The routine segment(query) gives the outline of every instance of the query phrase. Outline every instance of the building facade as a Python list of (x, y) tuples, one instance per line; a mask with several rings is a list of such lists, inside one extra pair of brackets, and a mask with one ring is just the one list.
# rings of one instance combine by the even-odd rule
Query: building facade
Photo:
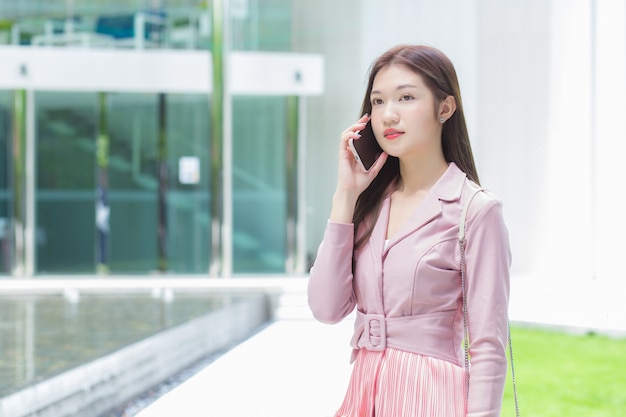
[(301, 140), (301, 104), (305, 96), (322, 94), (322, 56), (291, 53), (291, 3), (287, 1), (261, 2), (122, 2), (97, 0), (81, 2), (2, 2), (4, 71), (0, 83), (0, 228), (2, 273), (15, 276), (31, 276), (57, 274), (141, 274), (154, 273), (214, 275), (304, 272), (301, 232), (298, 216), (300, 171), (298, 145)]
[[(442, 49), (454, 62), (459, 76), (470, 135), (482, 184), (502, 197), (514, 255), (513, 276), (555, 280), (621, 279), (625, 275), (615, 263), (625, 248), (619, 237), (626, 233), (620, 210), (626, 200), (626, 173), (621, 160), (626, 148), (626, 75), (626, 10), (623, 2), (591, 0), (471, 0), (319, 0), (126, 1), (118, 0), (0, 0), (0, 61), (4, 64), (12, 43), (33, 51), (83, 51), (92, 53), (141, 51), (139, 68), (124, 68), (118, 84), (135, 74), (137, 83), (155, 88), (106, 88), (105, 78), (117, 68), (99, 73), (100, 86), (92, 89), (10, 87), (8, 77), (36, 77), (18, 62), (10, 72), (0, 65), (0, 264), (5, 277), (77, 273), (144, 274), (156, 271), (172, 274), (216, 275), (305, 273), (320, 241), (330, 206), (336, 173), (336, 144), (339, 133), (357, 118), (370, 62), (383, 51), (399, 43), (425, 43)], [(227, 84), (223, 96), (213, 57), (249, 63), (226, 68), (223, 77), (242, 80), (238, 86)], [(316, 77), (302, 71), (321, 64), (320, 86), (306, 91), (301, 85)], [(264, 89), (279, 72), (296, 87)], [(318, 58), (317, 64), (291, 68), (283, 59)], [(269, 54), (278, 61), (245, 61), (245, 53)], [(160, 52), (168, 64), (151, 65), (148, 57)], [(188, 85), (202, 71), (211, 76)], [(215, 20), (215, 9), (223, 6), (222, 20)], [(72, 72), (53, 60), (60, 74)]]

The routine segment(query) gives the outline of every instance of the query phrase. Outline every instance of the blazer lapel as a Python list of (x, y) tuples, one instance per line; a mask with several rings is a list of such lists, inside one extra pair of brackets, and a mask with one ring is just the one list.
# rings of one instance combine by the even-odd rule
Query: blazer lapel
[[(454, 163), (450, 163), (448, 168), (439, 180), (432, 187), (407, 222), (390, 241), (384, 253), (401, 240), (423, 227), (441, 214), (443, 209), (442, 205), (442, 201), (453, 201), (459, 199), (460, 195), (466, 176)], [(385, 206), (384, 228), (382, 242), (384, 242), (384, 236), (386, 236), (386, 230), (388, 223), (390, 204), (390, 199), (388, 198)], [(376, 227), (382, 227), (378, 223)]]
[[(442, 210), (441, 203), (435, 194), (433, 194), (431, 189), (424, 198), (416, 210), (411, 216), (406, 224), (402, 226), (400, 230), (393, 236), (391, 238), (386, 250), (388, 250), (398, 242), (421, 228), (440, 215)], [(387, 212), (389, 212), (389, 207), (387, 207)]]

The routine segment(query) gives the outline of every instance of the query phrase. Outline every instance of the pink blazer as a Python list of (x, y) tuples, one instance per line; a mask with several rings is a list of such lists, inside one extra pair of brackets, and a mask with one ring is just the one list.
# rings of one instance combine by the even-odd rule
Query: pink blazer
[[(352, 267), (354, 224), (328, 223), (311, 272), (308, 287), (309, 306), (317, 319), (326, 323), (337, 323), (357, 308), (354, 335), (350, 345), (355, 349), (383, 350), (387, 347), (428, 355), (462, 366), (464, 361), (461, 281), (458, 236), (460, 218), (465, 202), (478, 187), (452, 162), (444, 174), (431, 189), (407, 223), (385, 244), (390, 204), (389, 196), (384, 202), (370, 239), (355, 255), (354, 275)], [(466, 263), (471, 365), (468, 417), (499, 416), (507, 369), (506, 349), (510, 267), (511, 259), (507, 230), (503, 220), (501, 201), (488, 192), (481, 192), (473, 200), (468, 211), (466, 227)]]

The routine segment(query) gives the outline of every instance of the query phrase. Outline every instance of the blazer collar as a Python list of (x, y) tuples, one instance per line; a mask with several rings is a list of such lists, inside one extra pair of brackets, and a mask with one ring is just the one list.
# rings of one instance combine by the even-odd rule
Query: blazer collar
[[(416, 230), (422, 227), (436, 217), (440, 215), (442, 208), (441, 201), (451, 202), (460, 199), (463, 186), (466, 179), (466, 174), (461, 171), (452, 161), (445, 172), (433, 186), (405, 225), (391, 238), (387, 249), (402, 239)], [(390, 196), (387, 196), (383, 203), (381, 211), (371, 237), (371, 243), (380, 250), (384, 244), (388, 224), (390, 205)]]
[(466, 174), (458, 168), (454, 162), (450, 162), (447, 169), (437, 182), (433, 186), (430, 191), (431, 194), (441, 200), (448, 201), (454, 201), (460, 198), (464, 182), (466, 178)]

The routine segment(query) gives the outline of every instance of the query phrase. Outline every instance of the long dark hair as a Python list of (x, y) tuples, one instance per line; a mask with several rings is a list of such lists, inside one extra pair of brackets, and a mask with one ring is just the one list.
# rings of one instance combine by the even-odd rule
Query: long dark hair
[[(442, 135), (442, 148), (445, 160), (449, 162), (453, 162), (465, 173), (470, 180), (480, 183), (476, 169), (465, 120), (457, 75), (452, 62), (440, 51), (431, 47), (420, 45), (400, 45), (389, 50), (380, 56), (371, 66), (367, 89), (364, 96), (360, 115), (371, 114), (372, 108), (370, 97), (375, 77), (382, 68), (394, 64), (403, 65), (422, 77), (424, 82), (434, 96), (436, 101), (440, 102), (450, 95), (456, 100), (456, 110), (443, 126)], [(355, 231), (359, 231), (359, 226), (371, 215), (378, 212), (389, 188), (399, 180), (399, 158), (389, 156), (384, 166), (370, 185), (359, 197), (356, 204), (353, 220), (355, 227)], [(364, 233), (360, 232), (354, 246), (358, 248), (368, 240), (375, 222), (371, 221)]]

